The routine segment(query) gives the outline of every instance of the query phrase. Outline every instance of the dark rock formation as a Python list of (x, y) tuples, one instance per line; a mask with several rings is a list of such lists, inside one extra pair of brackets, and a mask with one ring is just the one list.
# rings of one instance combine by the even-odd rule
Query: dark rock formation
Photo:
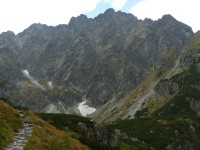
[(165, 79), (166, 80), (162, 80), (156, 85), (155, 90), (159, 95), (159, 96), (163, 97), (167, 96), (171, 96), (177, 92), (178, 92), (179, 86), (178, 88), (178, 84), (169, 80)]
[(77, 132), (80, 133), (86, 137), (86, 138), (96, 140), (103, 143), (103, 144), (110, 145), (113, 147), (116, 147), (117, 145), (117, 141), (118, 139), (116, 134), (112, 132), (110, 132), (103, 126), (99, 124), (95, 123), (93, 127), (92, 128), (88, 128), (85, 123), (83, 123), (79, 122), (77, 128)]
[[(192, 29), (188, 26), (178, 21), (168, 14), (156, 21), (145, 19), (144, 21), (138, 20), (135, 16), (121, 12), (116, 12), (112, 9), (108, 9), (105, 13), (99, 15), (93, 19), (89, 19), (84, 15), (71, 19), (68, 25), (61, 25), (54, 27), (50, 27), (40, 24), (34, 24), (16, 36), (11, 32), (4, 33), (0, 35), (0, 80), (5, 80), (8, 82), (6, 91), (0, 92), (1, 96), (8, 96), (16, 104), (31, 108), (35, 111), (40, 111), (48, 104), (53, 103), (55, 97), (63, 102), (67, 106), (76, 104), (82, 101), (83, 98), (86, 98), (88, 104), (94, 107), (99, 107), (114, 98), (118, 99), (121, 95), (125, 95), (130, 91), (135, 88), (137, 84), (141, 81), (151, 66), (158, 64), (163, 57), (170, 49), (175, 48), (177, 55), (191, 38), (193, 34)], [(34, 78), (41, 80), (41, 84), (48, 81), (52, 81), (56, 87), (50, 91), (39, 92), (35, 92), (33, 87), (28, 84), (26, 79), (21, 73), (20, 69), (27, 69)], [(58, 96), (57, 93), (63, 93), (62, 96)], [(37, 93), (37, 97), (33, 94)]]

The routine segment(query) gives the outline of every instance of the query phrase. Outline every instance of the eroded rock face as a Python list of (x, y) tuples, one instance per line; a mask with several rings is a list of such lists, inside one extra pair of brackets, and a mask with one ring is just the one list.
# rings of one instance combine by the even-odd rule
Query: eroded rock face
[[(144, 21), (138, 20), (135, 16), (121, 12), (116, 12), (111, 8), (104, 13), (99, 15), (95, 19), (90, 19), (83, 15), (71, 19), (68, 25), (60, 25), (56, 27), (50, 27), (40, 24), (34, 24), (22, 32), (15, 36), (12, 32), (5, 33), (0, 35), (0, 60), (1, 78), (9, 82), (7, 90), (9, 91), (8, 96), (10, 96), (14, 103), (18, 103), (26, 107), (32, 108), (31, 104), (22, 100), (27, 99), (27, 95), (30, 95), (29, 99), (34, 100), (35, 96), (27, 94), (20, 95), (20, 91), (26, 90), (28, 86), (15, 86), (20, 82), (28, 80), (20, 73), (20, 69), (27, 69), (34, 78), (48, 82), (52, 81), (57, 88), (54, 88), (46, 101), (48, 92), (44, 94), (39, 91), (38, 102), (34, 102), (35, 108), (39, 105), (39, 101), (43, 101), (44, 105), (50, 104), (58, 91), (65, 93), (68, 92), (67, 97), (62, 100), (63, 103), (70, 104), (76, 104), (82, 101), (83, 96), (87, 99), (87, 103), (91, 106), (98, 108), (110, 100), (126, 94), (136, 86), (143, 78), (147, 72), (148, 68), (159, 63), (165, 53), (174, 47), (179, 54), (181, 50), (187, 43), (193, 35), (192, 29), (188, 26), (178, 21), (168, 14), (156, 21), (145, 19)], [(70, 96), (71, 89), (75, 90), (74, 95)], [(22, 101), (19, 103), (17, 99)]]
[(103, 143), (104, 144), (113, 146), (111, 147), (116, 147), (117, 145), (118, 138), (116, 134), (112, 132), (110, 132), (103, 126), (99, 124), (95, 123), (93, 127), (92, 128), (87, 127), (85, 123), (83, 123), (79, 122), (77, 128), (77, 132), (82, 134), (83, 135), (87, 138), (90, 139), (94, 139), (98, 141)]
[(170, 96), (171, 96), (177, 92), (178, 92), (179, 88), (178, 84), (167, 79), (163, 80), (162, 80), (156, 85), (155, 90), (161, 97)]

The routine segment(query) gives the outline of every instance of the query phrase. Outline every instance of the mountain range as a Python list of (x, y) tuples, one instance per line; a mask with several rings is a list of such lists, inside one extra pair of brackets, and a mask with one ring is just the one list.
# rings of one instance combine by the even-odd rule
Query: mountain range
[[(92, 19), (84, 15), (73, 17), (67, 25), (59, 25), (55, 27), (39, 24), (33, 24), (22, 32), (16, 35), (10, 31), (0, 34), (0, 97), (8, 100), (16, 106), (25, 107), (35, 112), (46, 113), (53, 113), (76, 114), (90, 117), (97, 122), (107, 124), (108, 128), (117, 134), (121, 138), (127, 142), (133, 144), (135, 148), (144, 149), (189, 150), (198, 149), (200, 144), (199, 138), (200, 124), (199, 120), (200, 112), (199, 92), (200, 88), (200, 32), (193, 33), (191, 27), (177, 20), (168, 14), (155, 21), (148, 18), (141, 20), (134, 16), (120, 11), (116, 12), (112, 9), (108, 9), (103, 13)], [(119, 133), (118, 130), (128, 134), (126, 138)]]
[[(14, 104), (29, 108), (34, 111), (43, 112), (48, 111), (49, 107), (53, 106), (55, 111), (74, 113), (79, 113), (76, 106), (83, 101), (87, 101), (88, 106), (99, 108), (106, 103), (112, 100), (117, 100), (121, 99), (137, 86), (145, 77), (151, 67), (159, 65), (166, 53), (175, 49), (173, 53), (175, 60), (182, 48), (186, 45), (193, 35), (192, 29), (188, 26), (178, 21), (168, 14), (156, 21), (148, 19), (142, 20), (138, 20), (135, 16), (121, 12), (116, 12), (112, 9), (108, 9), (105, 13), (99, 15), (93, 19), (88, 18), (83, 15), (71, 19), (68, 25), (61, 25), (54, 27), (38, 24), (33, 24), (22, 32), (16, 35), (12, 32), (8, 31), (0, 35), (1, 66), (1, 78), (2, 82), (6, 82), (6, 90), (1, 92), (1, 97), (9, 97)], [(30, 74), (43, 88), (42, 90), (36, 85), (27, 80), (21, 72), (26, 69)], [(53, 85), (53, 89), (49, 88), (48, 84), (50, 81)], [(61, 103), (66, 110), (59, 109)], [(169, 60), (168, 65), (172, 66), (173, 62)]]

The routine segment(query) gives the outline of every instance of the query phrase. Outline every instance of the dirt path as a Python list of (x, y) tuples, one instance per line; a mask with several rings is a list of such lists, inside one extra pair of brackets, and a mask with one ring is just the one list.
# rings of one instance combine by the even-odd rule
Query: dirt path
[(26, 144), (28, 140), (28, 137), (32, 135), (32, 129), (34, 125), (34, 124), (30, 122), (28, 117), (26, 116), (24, 112), (20, 111), (18, 111), (19, 114), (23, 124), (23, 128), (18, 130), (18, 132), (16, 132), (14, 137), (13, 138), (12, 143), (9, 144), (5, 150), (23, 150), (23, 149)]

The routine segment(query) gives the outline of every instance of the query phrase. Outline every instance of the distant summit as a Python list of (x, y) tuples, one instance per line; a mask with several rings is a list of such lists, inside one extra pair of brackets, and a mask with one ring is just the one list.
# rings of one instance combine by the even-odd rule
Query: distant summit
[(163, 15), (162, 18), (163, 20), (167, 20), (176, 21), (176, 19), (172, 16), (169, 14), (165, 14), (167, 15)]

